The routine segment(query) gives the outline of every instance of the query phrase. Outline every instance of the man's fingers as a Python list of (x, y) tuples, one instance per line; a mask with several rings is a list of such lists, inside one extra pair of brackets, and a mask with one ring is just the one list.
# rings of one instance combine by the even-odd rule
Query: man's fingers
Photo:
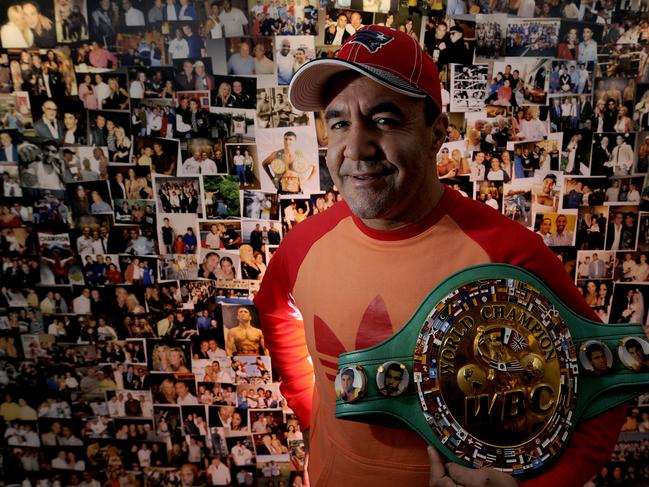
[(442, 458), (437, 450), (433, 446), (428, 446), (427, 450), (429, 458), (431, 464), (430, 471), (430, 486), (433, 487), (433, 486), (437, 487), (438, 484), (434, 483), (435, 481), (443, 478), (446, 474), (446, 470)]
[(515, 479), (509, 475), (491, 468), (474, 469), (468, 468), (455, 463), (447, 465), (448, 474), (455, 482), (466, 486), (514, 487), (518, 485)]
[(490, 485), (485, 477), (485, 472), (478, 470), (465, 467), (455, 463), (451, 463), (447, 465), (449, 477), (453, 479), (457, 483), (465, 485), (477, 486)]
[(451, 478), (447, 476), (440, 479), (432, 479), (432, 477), (429, 481), (429, 487), (460, 487)]

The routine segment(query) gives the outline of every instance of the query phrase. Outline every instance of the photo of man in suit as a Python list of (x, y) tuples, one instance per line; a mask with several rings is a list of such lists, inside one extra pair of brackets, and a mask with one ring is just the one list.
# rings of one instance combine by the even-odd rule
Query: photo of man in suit
[(56, 140), (58, 143), (62, 141), (64, 131), (63, 124), (60, 120), (57, 119), (58, 111), (58, 107), (54, 101), (49, 99), (42, 103), (43, 116), (34, 125), (35, 135), (45, 139)]
[(13, 141), (10, 133), (6, 132), (2, 132), (0, 135), (0, 162), (18, 162), (19, 160), (17, 145)]

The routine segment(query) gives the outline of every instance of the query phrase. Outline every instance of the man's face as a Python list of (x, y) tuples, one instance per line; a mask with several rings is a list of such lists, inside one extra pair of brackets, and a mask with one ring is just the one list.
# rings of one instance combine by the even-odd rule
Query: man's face
[(76, 126), (76, 119), (74, 115), (70, 113), (65, 113), (63, 119), (64, 124), (66, 128), (67, 129), (71, 129)]
[(345, 28), (346, 24), (347, 26), (348, 21), (347, 17), (344, 15), (339, 15), (339, 17), (337, 19), (337, 26), (340, 28)]
[(341, 376), (341, 386), (343, 391), (349, 391), (353, 389), (353, 379), (349, 374), (345, 374)]
[(287, 151), (292, 152), (295, 144), (296, 139), (294, 136), (290, 135), (285, 135), (283, 139), (284, 143), (284, 147)]
[(643, 355), (642, 348), (638, 345), (634, 345), (629, 348), (629, 353), (633, 359), (637, 361), (638, 363), (642, 363), (643, 361)]
[(97, 116), (96, 121), (96, 126), (101, 129), (105, 127), (106, 123), (106, 119), (102, 116)]
[(403, 376), (402, 372), (396, 370), (388, 369), (385, 376), (384, 382), (386, 391), (391, 394), (397, 392)]
[(362, 21), (360, 14), (356, 12), (353, 12), (351, 16), (351, 25), (356, 29), (361, 25)]
[(23, 5), (23, 14), (26, 22), (30, 29), (36, 28), (39, 23), (39, 15), (37, 10), (35, 6), (29, 3)]
[(564, 231), (567, 224), (567, 218), (564, 216), (559, 216), (556, 221), (557, 232), (560, 233)]
[(426, 125), (423, 100), (400, 94), (363, 76), (356, 76), (345, 86), (345, 77), (332, 85), (332, 96), (325, 110), (329, 137), (329, 147), (327, 155), (327, 166), (336, 185), (354, 213), (362, 219), (401, 220), (406, 221), (427, 202), (422, 192), (431, 193), (429, 181), (437, 179), (433, 162), (442, 140), (434, 134), (446, 132), (446, 119), (440, 119), (431, 126)]
[(242, 92), (242, 85), (240, 81), (234, 81), (232, 87), (233, 85), (233, 92), (236, 94), (241, 94)]
[(550, 194), (555, 185), (555, 181), (549, 178), (546, 178), (543, 182), (543, 192), (547, 194)]
[(606, 356), (604, 352), (600, 350), (596, 350), (591, 353), (591, 363), (593, 367), (596, 372), (602, 372), (607, 370), (608, 366)]
[(240, 308), (238, 311), (237, 316), (240, 321), (250, 321), (251, 317), (250, 312), (245, 308)]
[[(284, 56), (288, 55), (288, 54), (290, 51), (290, 43), (287, 41), (283, 41), (281, 46), (281, 50), (280, 53)], [(340, 18), (339, 21), (340, 23)]]
[(49, 164), (53, 164), (58, 156), (59, 152), (58, 148), (52, 145), (44, 145), (42, 149), (43, 155), (43, 162)]
[(244, 42), (242, 42), (239, 47), (239, 52), (242, 57), (247, 57), (249, 54), (250, 48), (248, 44)]
[(547, 219), (544, 219), (541, 224), (540, 229), (541, 233), (543, 234), (547, 234), (550, 232), (551, 226), (551, 220)]
[(183, 397), (187, 394), (187, 386), (182, 382), (177, 382), (175, 385), (175, 390), (177, 395)]
[(56, 118), (57, 114), (57, 106), (54, 102), (50, 101), (48, 101), (43, 104), (43, 117), (48, 120), (53, 122)]
[(617, 136), (616, 140), (616, 144), (619, 146), (622, 145), (624, 140), (622, 136)]

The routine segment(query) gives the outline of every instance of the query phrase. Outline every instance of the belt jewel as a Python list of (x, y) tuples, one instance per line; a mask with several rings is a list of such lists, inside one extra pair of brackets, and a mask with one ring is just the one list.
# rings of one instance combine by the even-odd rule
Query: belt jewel
[(637, 324), (602, 324), (577, 315), (534, 275), (519, 267), (500, 264), (489, 264), (467, 268), (449, 277), (428, 295), (406, 325), (388, 340), (369, 348), (341, 354), (339, 358), (339, 371), (335, 381), (337, 418), (413, 429), (449, 460), (475, 468), (490, 466), (517, 476), (536, 475), (558, 458), (577, 424), (649, 390), (649, 347), (642, 326)]

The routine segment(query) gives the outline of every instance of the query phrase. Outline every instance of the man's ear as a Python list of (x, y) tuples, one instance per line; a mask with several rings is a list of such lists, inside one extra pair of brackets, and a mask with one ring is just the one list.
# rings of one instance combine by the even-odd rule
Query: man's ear
[(436, 155), (447, 137), (447, 131), (449, 123), (447, 117), (445, 113), (441, 113), (433, 123), (432, 130), (432, 142), (431, 149), (434, 155)]

